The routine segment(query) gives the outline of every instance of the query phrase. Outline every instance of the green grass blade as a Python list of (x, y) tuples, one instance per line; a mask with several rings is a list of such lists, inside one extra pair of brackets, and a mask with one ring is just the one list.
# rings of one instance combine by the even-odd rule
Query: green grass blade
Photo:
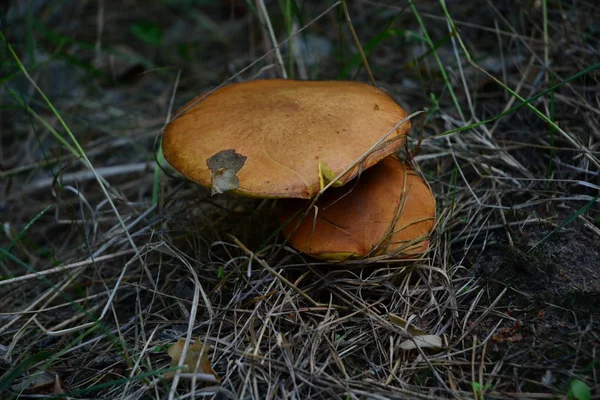
[(454, 105), (459, 114), (461, 119), (464, 121), (465, 117), (461, 107), (455, 94), (445, 68), (440, 58), (435, 49), (435, 45), (432, 40), (428, 33), (427, 29), (414, 3), (411, 1), (410, 6), (412, 11), (427, 42), (438, 65), (438, 67)]
[[(33, 226), (37, 220), (43, 216), (46, 212), (52, 208), (52, 206), (48, 205), (33, 218), (29, 221), (25, 227), (17, 234), (9, 244), (5, 250), (9, 254), (15, 244), (23, 238), (28, 230)], [(0, 263), (5, 258), (4, 254), (0, 254)]]
[(18, 56), (2, 32), (0, 32), (0, 39), (5, 42), (8, 50), (19, 67), (35, 89), (55, 116), (73, 143), (74, 147), (84, 163), (84, 164), (93, 174), (101, 189), (117, 218), (121, 227), (124, 231), (130, 245), (136, 252), (139, 256), (139, 251), (116, 207), (107, 189), (107, 186), (103, 178), (101, 178), (88, 158), (85, 152), (68, 126), (58, 111), (49, 99), (37, 84), (31, 77)]
[[(550, 139), (549, 142), (550, 147), (548, 164), (546, 178), (547, 176), (546, 188), (549, 188), (553, 168), (554, 148), (554, 141), (555, 129), (550, 125), (549, 130)], [(552, 121), (555, 121), (555, 89), (550, 90), (550, 117)], [(552, 86), (556, 85), (555, 84), (555, 74), (552, 74)]]
[[(596, 167), (600, 168), (600, 160), (586, 148), (582, 146), (579, 142), (568, 133), (561, 128), (553, 121), (549, 119), (546, 115), (531, 104), (531, 101), (527, 101), (521, 96), (497, 78), (478, 65), (472, 58), (461, 38), (443, 0), (438, 1), (441, 6), (444, 14), (465, 56), (468, 63), (494, 81), (506, 91), (523, 103), (523, 105), (533, 111), (537, 116), (548, 124), (558, 132), (575, 147), (583, 152), (585, 157), (593, 163)], [(596, 68), (600, 63), (596, 63), (592, 67)], [(588, 71), (591, 67), (584, 70)]]
[(580, 216), (588, 211), (600, 198), (600, 193), (597, 195), (582, 207), (574, 213), (566, 220), (564, 221), (553, 230), (545, 236), (528, 250), (531, 251), (536, 247), (546, 241), (558, 231), (576, 219)]
[[(493, 122), (505, 116), (510, 114), (523, 107), (528, 106), (537, 99), (562, 86), (578, 78), (596, 70), (596, 69), (600, 69), (600, 62), (599, 62), (573, 75), (567, 79), (535, 95), (528, 99), (522, 99), (521, 103), (491, 118), (467, 125), (459, 128), (444, 132), (437, 136), (444, 136), (464, 131), (483, 125)], [(549, 125), (552, 127), (558, 128), (554, 122)]]
[[(405, 32), (404, 30), (398, 30), (390, 28), (393, 24), (404, 11), (406, 7), (394, 15), (386, 24), (384, 28), (366, 43), (363, 47), (367, 59), (374, 49), (387, 38), (395, 36), (403, 36)], [(356, 54), (351, 60), (340, 72), (338, 76), (339, 79), (346, 79), (350, 73), (354, 68), (358, 68), (354, 75), (355, 79), (359, 73), (363, 66), (360, 54)]]
[(17, 379), (32, 366), (36, 364), (41, 361), (45, 360), (50, 357), (52, 353), (48, 351), (42, 351), (28, 357), (16, 366), (11, 370), (10, 370), (0, 377), (0, 396), (8, 390), (13, 383)]

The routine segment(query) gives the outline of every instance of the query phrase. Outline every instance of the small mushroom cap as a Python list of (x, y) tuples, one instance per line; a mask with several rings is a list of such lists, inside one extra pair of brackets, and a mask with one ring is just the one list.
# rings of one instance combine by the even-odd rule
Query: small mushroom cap
[(292, 199), (280, 201), (284, 208), (281, 219), (285, 224), (283, 231), (291, 246), (313, 257), (330, 260), (359, 259), (384, 254), (402, 257), (418, 255), (426, 251), (429, 245), (428, 238), (434, 224), (436, 205), (434, 197), (425, 181), (412, 170), (394, 156), (389, 156), (376, 165), (365, 171), (353, 181), (341, 188), (329, 188), (316, 202), (317, 214), (316, 219), (314, 207), (298, 225), (308, 202)]
[[(350, 167), (378, 141), (408, 115), (386, 92), (371, 86), (355, 82), (341, 81), (299, 81), (274, 79), (251, 81), (224, 86), (196, 103), (201, 97), (194, 100), (182, 109), (182, 114), (166, 127), (163, 139), (163, 153), (168, 162), (189, 179), (218, 192), (231, 191), (235, 193), (255, 197), (292, 198), (310, 198), (315, 196), (323, 185)], [(367, 157), (335, 183), (339, 186), (352, 179), (362, 169), (366, 169), (403, 146), (410, 125), (408, 121), (397, 128)]]

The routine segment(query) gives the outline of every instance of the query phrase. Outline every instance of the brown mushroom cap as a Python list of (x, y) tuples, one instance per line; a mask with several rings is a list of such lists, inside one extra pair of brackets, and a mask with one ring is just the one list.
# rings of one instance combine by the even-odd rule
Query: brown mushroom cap
[[(371, 86), (355, 82), (331, 81), (300, 81), (275, 79), (251, 81), (224, 86), (189, 108), (167, 126), (163, 139), (163, 153), (168, 162), (188, 178), (217, 192), (231, 190), (238, 194), (256, 197), (293, 198), (311, 198), (321, 189), (323, 176), (331, 180), (348, 168), (408, 115), (386, 92)], [(335, 184), (342, 185), (356, 176), (359, 170), (369, 167), (403, 146), (410, 125), (407, 120), (369, 155)]]
[(435, 200), (427, 184), (413, 171), (394, 156), (389, 156), (376, 165), (365, 171), (355, 180), (340, 188), (330, 188), (316, 201), (317, 217), (313, 208), (298, 225), (298, 220), (307, 206), (307, 202), (293, 199), (280, 201), (284, 208), (282, 219), (286, 224), (283, 229), (283, 233), (289, 240), (289, 244), (302, 252), (321, 259), (338, 260), (350, 258), (362, 258), (384, 254), (403, 256), (420, 254), (427, 250), (429, 244), (428, 237), (433, 227), (436, 207)]

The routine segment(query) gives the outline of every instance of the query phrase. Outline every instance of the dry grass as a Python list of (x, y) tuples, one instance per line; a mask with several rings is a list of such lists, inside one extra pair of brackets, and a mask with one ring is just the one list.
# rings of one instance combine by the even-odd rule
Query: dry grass
[[(422, 1), (400, 8), (377, 1), (349, 2), (349, 16), (376, 81), (410, 111), (425, 111), (414, 119), (409, 158), (428, 180), (438, 200), (438, 217), (430, 251), (417, 261), (383, 257), (332, 265), (306, 258), (285, 245), (279, 234), (276, 202), (216, 196), (159, 168), (154, 160), (159, 136), (173, 110), (198, 94), (231, 81), (286, 75), (297, 78), (369, 80), (340, 4), (332, 2), (257, 2), (250, 8), (243, 1), (201, 2), (171, 0), (142, 5), (138, 2), (14, 2), (3, 10), (0, 84), (0, 219), (0, 396), (124, 399), (151, 398), (459, 398), (566, 398), (570, 383), (581, 380), (598, 399), (600, 260), (600, 110), (598, 63), (600, 9), (592, 2), (477, 2), (459, 5)], [(205, 340), (221, 384), (162, 377), (171, 362), (165, 349), (180, 338)], [(440, 351), (403, 351), (398, 346), (411, 335), (389, 318), (390, 312), (443, 339)], [(308, 42), (317, 52), (302, 50)], [(293, 9), (302, 6), (301, 19)]]

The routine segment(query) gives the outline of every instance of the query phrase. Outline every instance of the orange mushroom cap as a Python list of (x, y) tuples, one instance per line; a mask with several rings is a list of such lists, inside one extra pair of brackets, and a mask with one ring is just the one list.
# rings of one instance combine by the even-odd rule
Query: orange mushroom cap
[[(198, 98), (182, 109), (182, 113), (166, 127), (163, 139), (163, 153), (168, 162), (188, 178), (217, 192), (231, 191), (235, 193), (255, 197), (292, 198), (310, 198), (315, 196), (323, 185), (353, 165), (357, 160), (408, 115), (385, 91), (361, 83), (338, 81), (299, 81), (274, 79), (251, 81), (224, 86), (194, 104)], [(408, 121), (398, 127), (359, 164), (334, 183), (339, 186), (354, 178), (360, 170), (368, 168), (403, 146), (410, 125)]]
[(330, 188), (316, 202), (316, 217), (314, 208), (299, 222), (308, 203), (297, 200), (284, 200), (280, 202), (283, 206), (282, 221), (286, 222), (283, 232), (292, 247), (317, 258), (332, 260), (369, 257), (384, 254), (403, 256), (420, 254), (426, 251), (429, 245), (428, 238), (434, 224), (436, 205), (434, 197), (425, 181), (412, 170), (394, 156), (389, 156), (376, 165), (365, 171), (355, 180), (340, 188)]

